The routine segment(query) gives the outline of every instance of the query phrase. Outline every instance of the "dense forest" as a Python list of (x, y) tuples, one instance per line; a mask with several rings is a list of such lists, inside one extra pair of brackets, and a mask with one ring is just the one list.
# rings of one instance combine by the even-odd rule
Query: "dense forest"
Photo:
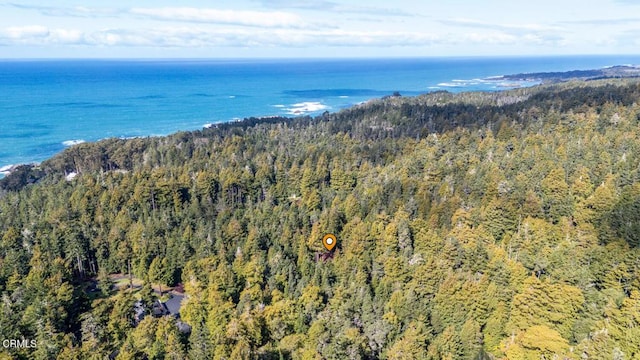
[[(78, 145), (37, 166), (23, 166), (0, 182), (0, 339), (36, 340), (35, 348), (0, 348), (0, 359), (630, 359), (640, 357), (640, 83), (632, 80), (600, 80), (540, 86), (501, 92), (460, 93), (436, 92), (416, 97), (392, 96), (317, 117), (252, 119), (165, 137), (108, 140)], [(152, 303), (157, 295), (150, 285), (167, 287), (181, 283), (185, 291), (179, 319), (190, 327), (184, 332), (173, 316), (135, 318), (135, 303)], [(130, 274), (145, 283), (140, 288), (114, 287), (112, 274)], [(326, 233), (336, 233), (338, 244), (329, 254), (320, 241)]]

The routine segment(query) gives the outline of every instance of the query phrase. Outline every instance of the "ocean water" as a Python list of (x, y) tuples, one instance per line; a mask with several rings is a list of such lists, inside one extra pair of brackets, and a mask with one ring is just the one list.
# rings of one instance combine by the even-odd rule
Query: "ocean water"
[[(42, 161), (69, 146), (84, 141), (95, 141), (103, 138), (166, 135), (177, 131), (198, 129), (208, 124), (255, 116), (319, 114), (324, 111), (335, 111), (373, 98), (389, 95), (396, 91), (408, 97), (435, 90), (462, 91), (477, 90), (496, 91), (514, 84), (486, 79), (494, 76), (526, 72), (557, 71), (598, 68), (621, 64), (640, 64), (640, 56), (583, 56), (573, 57), (366, 59), (299, 60), (0, 60), (0, 172), (9, 165)], [(517, 84), (526, 87), (532, 83)]]

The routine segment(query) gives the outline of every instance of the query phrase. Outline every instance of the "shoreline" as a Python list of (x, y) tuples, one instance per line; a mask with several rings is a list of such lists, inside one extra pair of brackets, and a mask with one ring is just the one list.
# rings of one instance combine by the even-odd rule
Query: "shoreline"
[[(207, 122), (196, 128), (182, 129), (164, 134), (154, 134), (134, 136), (119, 136), (102, 138), (95, 140), (73, 139), (65, 140), (60, 142), (63, 148), (45, 159), (39, 161), (23, 162), (8, 164), (0, 164), (0, 179), (4, 178), (17, 168), (24, 165), (37, 166), (41, 163), (74, 146), (85, 143), (94, 143), (108, 139), (128, 139), (169, 136), (182, 131), (195, 131), (214, 128), (221, 124), (227, 124), (240, 123), (249, 118), (262, 120), (283, 117), (294, 118), (308, 116), (318, 116), (327, 111), (334, 113), (370, 102), (387, 98), (399, 94), (404, 97), (414, 97), (440, 91), (445, 91), (454, 93), (465, 92), (485, 91), (489, 92), (500, 91), (536, 86), (540, 82), (521, 81), (525, 84), (504, 83), (505, 75), (498, 75), (466, 80), (462, 79), (453, 79), (446, 83), (440, 83), (435, 86), (427, 86), (424, 91), (417, 94), (405, 95), (390, 90), (387, 95), (374, 96), (365, 100), (351, 103), (343, 108), (333, 109), (320, 101), (305, 101), (293, 103), (288, 107), (278, 104), (273, 106), (278, 109), (286, 110), (285, 114), (242, 117), (236, 117), (226, 120)], [(483, 84), (492, 86), (494, 88), (462, 90), (466, 88)], [(349, 96), (340, 96), (340, 98), (349, 98)]]
[[(597, 69), (583, 70), (572, 70), (561, 72), (537, 72), (486, 76), (481, 78), (465, 79), (453, 79), (447, 82), (438, 83), (437, 86), (427, 86), (425, 91), (417, 95), (410, 95), (406, 96), (396, 92), (392, 94), (381, 96), (375, 96), (363, 101), (352, 103), (343, 108), (331, 111), (330, 107), (319, 101), (305, 101), (292, 104), (285, 114), (248, 117), (239, 118), (235, 117), (227, 121), (216, 121), (203, 124), (199, 128), (189, 129), (183, 129), (161, 135), (155, 134), (138, 136), (112, 137), (86, 141), (82, 139), (75, 139), (65, 140), (61, 142), (63, 149), (40, 161), (27, 162), (10, 164), (0, 164), (0, 179), (4, 178), (22, 166), (28, 166), (35, 167), (72, 147), (85, 143), (94, 143), (108, 139), (121, 139), (125, 140), (135, 138), (161, 137), (170, 136), (175, 133), (184, 131), (189, 132), (215, 128), (221, 124), (228, 124), (241, 123), (248, 119), (266, 120), (280, 117), (293, 119), (306, 116), (316, 117), (327, 111), (334, 113), (373, 101), (380, 100), (393, 96), (414, 97), (440, 91), (456, 93), (465, 92), (500, 92), (523, 88), (528, 88), (551, 83), (556, 83), (574, 80), (581, 80), (585, 81), (614, 78), (635, 78), (640, 77), (640, 65), (624, 64), (626, 65), (612, 65)], [(489, 88), (462, 90), (473, 86), (492, 86)], [(278, 108), (284, 108), (284, 105), (279, 105)]]

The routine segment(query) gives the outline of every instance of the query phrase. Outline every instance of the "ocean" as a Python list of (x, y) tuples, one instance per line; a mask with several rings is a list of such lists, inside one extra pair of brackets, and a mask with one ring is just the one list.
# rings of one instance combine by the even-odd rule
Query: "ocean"
[[(560, 71), (601, 68), (606, 66), (626, 64), (640, 64), (640, 56), (575, 56), (563, 57), (359, 59), (159, 60), (0, 60), (0, 173), (10, 165), (43, 161), (72, 144), (112, 137), (131, 137), (165, 135), (181, 130), (195, 130), (211, 124), (254, 116), (294, 116), (336, 111), (364, 101), (398, 92), (404, 96), (413, 96), (430, 91), (443, 90), (454, 92), (476, 90), (495, 91), (515, 85), (512, 81), (505, 83), (489, 78), (501, 75), (527, 72)], [(534, 85), (526, 82), (516, 86)]]

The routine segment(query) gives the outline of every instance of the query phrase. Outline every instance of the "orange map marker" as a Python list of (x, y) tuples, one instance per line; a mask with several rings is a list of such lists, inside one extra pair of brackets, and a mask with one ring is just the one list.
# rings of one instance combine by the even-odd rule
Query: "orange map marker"
[(322, 242), (326, 249), (330, 251), (334, 248), (337, 242), (337, 239), (335, 235), (333, 234), (326, 234), (323, 238)]

